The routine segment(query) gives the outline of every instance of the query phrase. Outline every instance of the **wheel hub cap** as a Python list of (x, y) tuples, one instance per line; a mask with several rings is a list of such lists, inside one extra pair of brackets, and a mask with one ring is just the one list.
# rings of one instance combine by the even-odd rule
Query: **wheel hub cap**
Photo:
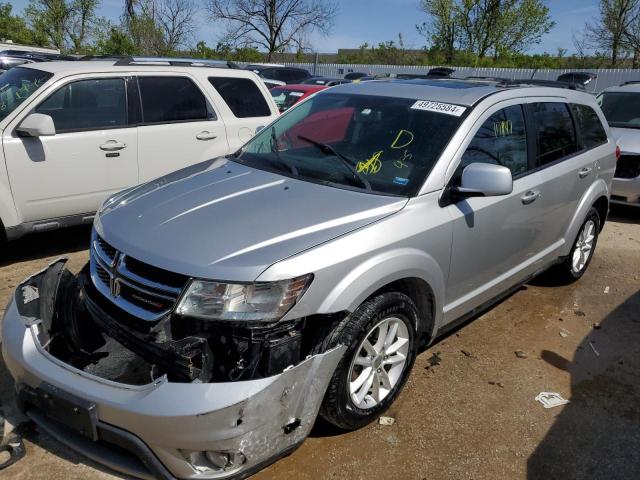
[(401, 378), (406, 367), (409, 348), (409, 335), (407, 327), (403, 321), (396, 317), (388, 317), (376, 324), (368, 333), (358, 348), (350, 366), (348, 387), (350, 397), (354, 405), (361, 409), (367, 409), (375, 407), (389, 394)]

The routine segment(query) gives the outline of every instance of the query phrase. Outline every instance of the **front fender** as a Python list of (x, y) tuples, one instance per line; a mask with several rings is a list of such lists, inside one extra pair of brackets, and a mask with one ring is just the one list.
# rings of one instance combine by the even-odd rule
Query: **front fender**
[(585, 219), (589, 210), (599, 198), (605, 196), (609, 201), (610, 193), (610, 189), (606, 182), (601, 177), (592, 184), (583, 195), (564, 235), (565, 242), (561, 251), (561, 256), (565, 256), (569, 255), (573, 246), (574, 242)]
[(405, 248), (387, 251), (372, 257), (352, 269), (339, 281), (329, 293), (319, 307), (318, 313), (329, 313), (343, 311), (353, 311), (373, 293), (388, 284), (395, 281), (408, 278), (417, 278), (426, 282), (431, 289), (433, 294), (434, 317), (433, 327), (437, 328), (440, 323), (443, 307), (445, 283), (445, 276), (438, 262), (426, 253), (417, 249)]

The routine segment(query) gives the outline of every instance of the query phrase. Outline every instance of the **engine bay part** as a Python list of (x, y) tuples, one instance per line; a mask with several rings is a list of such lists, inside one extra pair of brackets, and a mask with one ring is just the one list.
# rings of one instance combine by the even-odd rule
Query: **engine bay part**
[[(332, 319), (302, 319), (268, 324), (247, 322), (217, 322), (171, 313), (154, 322), (144, 321), (124, 312), (98, 292), (92, 283), (86, 266), (76, 277), (64, 267), (64, 261), (59, 261), (41, 275), (34, 276), (16, 295), (23, 316), (38, 318), (37, 337), (41, 347), (58, 359), (88, 373), (108, 380), (131, 385), (144, 385), (155, 381), (164, 376), (171, 382), (223, 382), (260, 379), (279, 374), (287, 368), (298, 364), (310, 355), (319, 352), (323, 337), (322, 331), (328, 331)], [(55, 295), (33, 300), (38, 291), (54, 291)], [(38, 308), (37, 314), (27, 310)]]

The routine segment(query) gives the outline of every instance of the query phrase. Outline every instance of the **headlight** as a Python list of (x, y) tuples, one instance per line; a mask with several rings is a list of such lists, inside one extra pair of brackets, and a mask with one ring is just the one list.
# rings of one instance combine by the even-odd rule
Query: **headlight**
[(278, 320), (284, 316), (305, 292), (314, 276), (310, 274), (289, 280), (276, 282), (245, 284), (236, 284), (197, 280), (192, 281), (177, 308), (177, 313), (181, 315), (206, 319), (232, 321), (271, 321)]

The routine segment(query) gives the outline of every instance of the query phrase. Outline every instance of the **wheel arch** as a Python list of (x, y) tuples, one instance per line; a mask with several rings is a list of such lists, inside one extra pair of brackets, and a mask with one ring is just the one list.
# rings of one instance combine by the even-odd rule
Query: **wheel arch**
[[(609, 188), (603, 179), (598, 179), (589, 187), (580, 200), (565, 232), (564, 237), (565, 242), (561, 252), (561, 256), (569, 255), (579, 231), (589, 210), (593, 207), (599, 209), (598, 212), (608, 212), (609, 198)], [(601, 221), (601, 229), (604, 222), (605, 221)]]
[(384, 257), (376, 256), (352, 270), (337, 283), (326, 297), (318, 310), (322, 313), (341, 311), (353, 311), (366, 300), (380, 293), (391, 291), (398, 291), (407, 295), (415, 302), (420, 314), (419, 334), (428, 339), (432, 338), (441, 319), (444, 296), (445, 276), (437, 261), (422, 251), (411, 249), (402, 249), (384, 253)]

